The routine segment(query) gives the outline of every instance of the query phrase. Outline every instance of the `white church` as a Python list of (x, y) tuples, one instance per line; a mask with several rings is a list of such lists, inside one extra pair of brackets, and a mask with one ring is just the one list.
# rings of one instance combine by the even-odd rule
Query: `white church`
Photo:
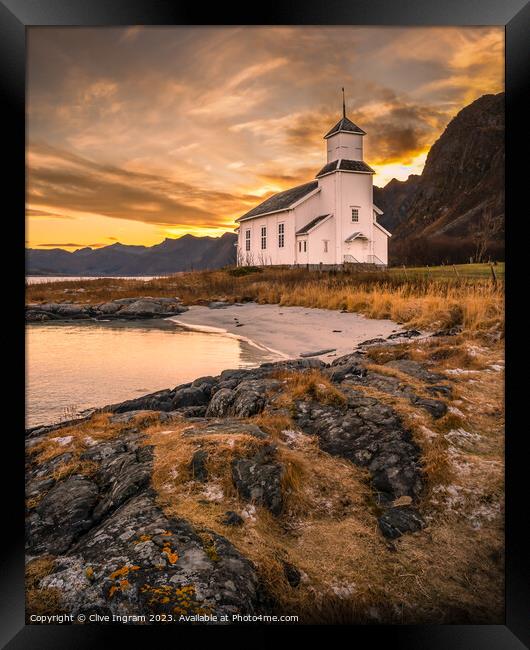
[(324, 137), (327, 143), (327, 163), (316, 175), (316, 180), (273, 195), (237, 219), (238, 227), (237, 255), (238, 265), (280, 265), (318, 267), (334, 267), (352, 264), (372, 264), (385, 268), (388, 262), (388, 240), (391, 234), (377, 222), (377, 217), (383, 213), (373, 202), (373, 169), (363, 161), (363, 139), (366, 133), (347, 118), (343, 99), (343, 116)]

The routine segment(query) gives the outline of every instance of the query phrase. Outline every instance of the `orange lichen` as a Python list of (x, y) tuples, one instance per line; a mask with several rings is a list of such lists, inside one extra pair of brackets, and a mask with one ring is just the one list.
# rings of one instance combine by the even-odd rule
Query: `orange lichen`
[(135, 571), (140, 569), (139, 565), (134, 565), (130, 566), (126, 565), (119, 569), (115, 570), (112, 574), (111, 572), (110, 578), (113, 580), (122, 576), (126, 576), (129, 572), (130, 571)]
[(173, 565), (174, 564), (178, 561), (179, 557), (177, 553), (173, 551), (172, 550), (169, 545), (169, 542), (166, 542), (163, 547), (162, 552), (166, 557), (168, 562)]

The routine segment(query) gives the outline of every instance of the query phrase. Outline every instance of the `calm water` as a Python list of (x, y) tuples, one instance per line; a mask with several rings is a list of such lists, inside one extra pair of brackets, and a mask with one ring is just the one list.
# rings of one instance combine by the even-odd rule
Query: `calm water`
[(27, 375), (26, 427), (51, 423), (70, 417), (84, 409), (114, 403), (187, 382), (204, 375), (215, 375), (228, 368), (251, 367), (272, 359), (271, 355), (244, 342), (222, 335), (182, 330), (169, 321), (158, 320), (129, 323), (113, 322), (62, 324), (29, 324), (26, 329), (27, 361), (26, 371)]
[(36, 284), (52, 282), (67, 281), (94, 280), (108, 278), (118, 279), (141, 280), (148, 281), (160, 277), (166, 277), (164, 276), (87, 276), (26, 276), (26, 284)]

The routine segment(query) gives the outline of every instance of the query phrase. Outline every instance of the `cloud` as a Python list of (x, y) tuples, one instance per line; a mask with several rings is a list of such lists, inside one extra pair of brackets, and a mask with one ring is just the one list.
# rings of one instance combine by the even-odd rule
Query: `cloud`
[(73, 248), (77, 249), (89, 247), (90, 248), (98, 248), (108, 245), (103, 243), (92, 243), (88, 244), (80, 243), (45, 243), (41, 244), (37, 244), (37, 247), (42, 248)]
[(28, 204), (50, 205), (50, 210), (61, 208), (81, 213), (96, 214), (119, 219), (135, 220), (165, 226), (188, 224), (193, 226), (220, 227), (232, 219), (226, 216), (233, 212), (232, 220), (238, 214), (242, 205), (251, 205), (258, 197), (251, 195), (237, 195), (194, 186), (187, 183), (175, 181), (162, 177), (98, 163), (43, 143), (30, 146), (32, 164), (28, 173)]
[(235, 218), (272, 193), (311, 179), (325, 162), (324, 134), (339, 120), (341, 109), (340, 87), (345, 86), (349, 117), (367, 132), (364, 158), (379, 172), (420, 173), (426, 152), (458, 110), (481, 95), (503, 90), (503, 28), (480, 28), (282, 27), (133, 27), (119, 28), (56, 28), (28, 29), (28, 218), (41, 238), (81, 241), (105, 240), (117, 220), (124, 230), (112, 230), (125, 242), (134, 229), (137, 243), (147, 236), (156, 241), (162, 228), (178, 232), (213, 232), (232, 227)]
[(72, 220), (74, 217), (70, 215), (60, 214), (39, 209), (26, 208), (26, 216), (32, 219), (49, 219)]

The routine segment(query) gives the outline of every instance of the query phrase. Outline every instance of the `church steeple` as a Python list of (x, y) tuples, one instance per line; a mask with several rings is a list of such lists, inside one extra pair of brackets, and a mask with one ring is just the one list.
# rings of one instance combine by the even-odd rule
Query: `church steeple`
[(346, 116), (346, 109), (344, 88), (342, 88), (342, 117), (323, 138), (327, 140), (327, 155), (328, 163), (334, 160), (344, 159), (349, 160), (363, 160), (363, 148), (362, 137), (367, 134)]

